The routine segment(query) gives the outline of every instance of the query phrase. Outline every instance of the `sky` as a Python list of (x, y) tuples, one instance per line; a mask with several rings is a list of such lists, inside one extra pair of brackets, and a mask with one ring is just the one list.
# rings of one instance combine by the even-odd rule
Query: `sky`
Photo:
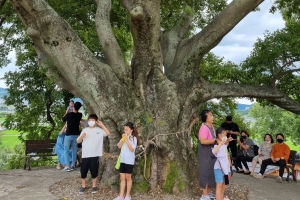
[[(212, 49), (212, 52), (219, 56), (238, 64), (246, 59), (246, 58), (250, 53), (252, 49), (254, 44), (258, 37), (263, 38), (264, 34), (266, 30), (273, 32), (284, 27), (284, 21), (279, 13), (272, 14), (268, 12), (272, 5), (272, 0), (265, 0), (260, 6), (260, 11), (252, 12), (247, 15), (231, 32), (227, 34), (219, 44), (219, 45)], [(9, 56), (12, 60), (11, 64), (4, 68), (0, 68), (0, 78), (2, 78), (5, 72), (17, 70), (15, 66), (14, 68), (15, 56), (14, 52), (11, 52)], [(240, 103), (251, 104), (250, 100), (244, 99), (235, 99)], [(4, 80), (0, 80), (0, 87), (6, 87)]]

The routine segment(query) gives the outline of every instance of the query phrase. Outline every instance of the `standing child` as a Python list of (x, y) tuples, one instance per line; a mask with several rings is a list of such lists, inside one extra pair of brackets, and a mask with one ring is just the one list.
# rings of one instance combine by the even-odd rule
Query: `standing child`
[[(82, 186), (80, 190), (79, 189), (79, 194), (84, 194), (86, 187), (86, 179), (88, 171), (90, 170), (92, 177), (92, 194), (97, 193), (97, 181), (99, 162), (99, 157), (103, 155), (103, 137), (107, 136), (111, 133), (109, 131), (102, 122), (98, 120), (97, 114), (90, 114), (88, 117), (88, 123), (89, 127), (83, 129), (80, 135), (77, 139), (77, 143), (82, 143), (82, 157), (81, 170)], [(97, 123), (101, 128), (95, 126)]]
[(225, 189), (225, 185), (229, 184), (229, 180), (230, 164), (228, 158), (228, 154), (226, 142), (228, 145), (228, 141), (226, 135), (227, 135), (227, 131), (223, 128), (219, 128), (216, 132), (216, 141), (214, 147), (212, 151), (213, 153), (217, 158), (217, 159), (214, 166), (214, 172), (216, 184), (216, 200), (228, 200), (228, 198), (224, 197)]
[[(127, 122), (124, 126), (124, 133), (122, 136), (122, 138), (118, 144), (118, 148), (122, 149), (121, 150), (120, 159), (120, 170), (119, 168), (121, 184), (120, 185), (120, 195), (116, 198), (113, 200), (131, 200), (131, 196), (130, 194), (132, 186), (132, 173), (134, 165), (135, 159), (135, 150), (137, 146), (138, 142), (138, 133), (132, 122)], [(125, 187), (127, 184), (127, 190), (125, 198), (124, 197)]]

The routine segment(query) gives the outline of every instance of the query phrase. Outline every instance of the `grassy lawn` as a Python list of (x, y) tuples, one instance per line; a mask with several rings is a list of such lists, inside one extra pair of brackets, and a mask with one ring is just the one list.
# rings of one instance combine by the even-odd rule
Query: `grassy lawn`
[(19, 132), (16, 130), (5, 130), (1, 132), (3, 136), (4, 135), (19, 135)]
[(18, 138), (18, 136), (2, 136), (2, 142), (4, 146), (7, 146), (13, 148), (16, 144), (20, 144), (21, 142)]
[(291, 141), (286, 141), (285, 143), (289, 146), (291, 150), (296, 150), (294, 151), (300, 152), (300, 145), (295, 146)]

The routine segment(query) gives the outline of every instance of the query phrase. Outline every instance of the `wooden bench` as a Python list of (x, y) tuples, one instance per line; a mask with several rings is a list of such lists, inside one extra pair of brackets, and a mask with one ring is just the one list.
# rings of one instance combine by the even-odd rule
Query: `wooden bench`
[[(297, 181), (297, 172), (296, 165), (298, 168), (296, 161), (296, 156), (297, 152), (293, 150), (290, 151), (290, 155), (288, 161), (288, 162), (285, 168), (285, 173), (286, 171), (287, 175), (286, 181), (289, 181), (289, 177), (291, 176), (293, 177), (293, 181)], [(278, 169), (276, 169), (272, 171), (267, 174), (272, 175), (278, 176), (279, 175), (278, 173)], [(279, 166), (275, 164), (274, 164), (274, 166)]]
[(53, 149), (56, 143), (56, 140), (25, 140), (25, 156), (24, 171), (28, 165), (28, 170), (31, 170), (30, 165), (30, 159), (33, 157), (40, 157), (51, 156), (55, 156), (57, 155), (53, 154)]

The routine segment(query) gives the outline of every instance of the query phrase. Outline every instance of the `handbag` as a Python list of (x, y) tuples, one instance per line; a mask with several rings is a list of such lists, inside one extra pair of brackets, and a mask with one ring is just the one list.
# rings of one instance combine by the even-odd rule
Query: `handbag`
[(115, 169), (119, 170), (120, 168), (120, 163), (121, 165), (120, 160), (122, 151), (122, 147), (121, 150), (121, 151), (116, 163), (115, 168)]
[(218, 160), (221, 170), (222, 171), (224, 175), (224, 179), (225, 185), (228, 185), (229, 184), (230, 176), (231, 175), (225, 175), (222, 169), (220, 161)]
[(120, 168), (120, 155), (119, 155), (116, 163), (115, 167), (118, 171)]

